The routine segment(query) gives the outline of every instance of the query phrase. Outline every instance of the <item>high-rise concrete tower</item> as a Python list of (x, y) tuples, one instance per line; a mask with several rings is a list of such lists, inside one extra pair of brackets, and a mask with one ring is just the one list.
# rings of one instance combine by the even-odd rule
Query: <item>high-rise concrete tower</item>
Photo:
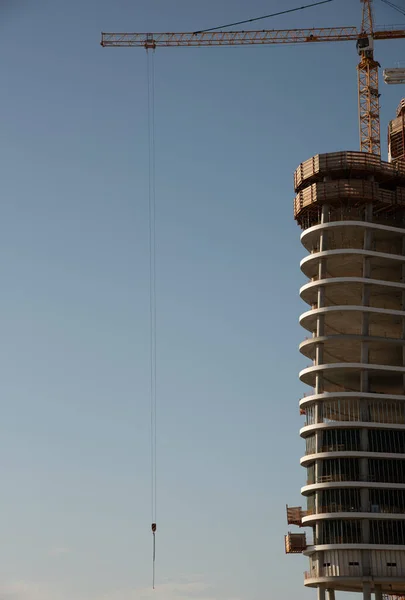
[[(388, 163), (373, 155), (357, 152), (342, 152), (315, 156), (300, 165), (295, 173), (295, 218), (302, 229), (301, 240), (307, 254), (301, 262), (301, 268), (308, 281), (299, 291), (308, 308), (299, 319), (308, 336), (300, 345), (301, 352), (311, 364), (300, 372), (300, 380), (311, 388), (300, 401), (300, 410), (306, 419), (300, 435), (305, 439), (306, 451), (301, 463), (307, 472), (307, 481), (301, 491), (306, 501), (306, 507), (287, 509), (288, 523), (312, 528), (312, 540), (307, 544), (304, 534), (287, 534), (286, 552), (302, 552), (309, 557), (309, 569), (305, 576), (305, 586), (317, 588), (318, 600), (333, 599), (338, 591), (357, 591), (367, 600), (373, 595), (380, 600), (387, 594), (405, 594), (405, 163), (400, 158), (401, 150), (398, 145), (397, 158)], [(394, 134), (402, 138), (398, 121)], [(400, 110), (397, 119), (404, 121)]]

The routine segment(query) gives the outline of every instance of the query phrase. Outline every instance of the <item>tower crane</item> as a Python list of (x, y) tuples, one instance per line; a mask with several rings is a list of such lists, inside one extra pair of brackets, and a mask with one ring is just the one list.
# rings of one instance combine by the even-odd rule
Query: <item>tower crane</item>
[(357, 67), (358, 75), (358, 95), (359, 117), (360, 151), (381, 155), (380, 128), (380, 115), (378, 77), (379, 64), (374, 57), (374, 40), (380, 40), (405, 38), (405, 29), (375, 29), (373, 23), (372, 0), (359, 0), (362, 4), (362, 22), (360, 31), (356, 26), (320, 28), (276, 30), (216, 31), (165, 33), (102, 33), (101, 46), (106, 47), (142, 47), (148, 50), (163, 47), (226, 46), (307, 43), (350, 41), (356, 42), (357, 49), (360, 59)]

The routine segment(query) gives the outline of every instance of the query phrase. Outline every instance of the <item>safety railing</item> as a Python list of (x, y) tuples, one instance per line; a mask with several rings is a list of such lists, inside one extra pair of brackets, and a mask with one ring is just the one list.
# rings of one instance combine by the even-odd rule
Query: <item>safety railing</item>
[[(304, 572), (304, 581), (326, 577), (358, 576), (361, 577), (364, 575), (364, 568), (361, 567), (360, 562), (356, 565), (354, 560), (352, 565), (338, 564), (334, 564), (329, 567), (322, 567)], [(405, 600), (405, 596), (389, 595), (382, 595), (383, 600)], [(379, 572), (374, 574), (385, 577), (393, 576), (393, 573), (389, 571), (389, 566), (385, 570), (378, 569)], [(395, 568), (395, 577), (405, 577), (405, 569), (401, 568)]]
[(352, 476), (349, 474), (333, 474), (331, 475), (326, 475), (320, 476), (316, 479), (312, 477), (307, 480), (306, 485), (310, 485), (326, 483), (341, 482), (359, 482), (382, 483), (397, 485), (405, 485), (405, 477), (393, 477), (379, 478), (375, 475), (359, 476)]

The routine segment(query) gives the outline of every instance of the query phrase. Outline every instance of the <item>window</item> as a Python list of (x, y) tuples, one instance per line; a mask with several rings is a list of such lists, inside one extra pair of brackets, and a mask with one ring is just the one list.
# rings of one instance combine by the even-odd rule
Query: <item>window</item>
[(329, 562), (323, 563), (323, 566), (326, 567), (330, 567), (331, 565), (331, 563)]
[(405, 490), (400, 490), (372, 489), (370, 492), (371, 512), (377, 512), (397, 514), (405, 514)]
[(356, 429), (328, 429), (322, 432), (322, 446), (321, 451), (324, 452), (351, 451), (355, 451), (360, 450), (360, 430)]
[(344, 544), (361, 543), (361, 522), (357, 520), (326, 520), (319, 523), (318, 538), (316, 542), (318, 544)]
[(350, 563), (349, 561), (349, 566), (359, 566), (359, 562), (355, 561), (351, 561)]
[(318, 512), (322, 513), (345, 512), (353, 512), (361, 510), (360, 494), (359, 490), (347, 488), (348, 489), (343, 488), (339, 489), (329, 489), (318, 492), (319, 503), (318, 504)]
[(387, 567), (395, 567), (397, 566), (396, 562), (387, 562)]
[[(405, 525), (404, 521), (392, 520), (372, 520), (370, 523), (370, 543), (375, 544), (405, 545)], [(396, 566), (396, 564), (392, 564), (391, 566)]]
[(376, 429), (374, 430), (369, 430), (368, 434), (369, 442), (369, 451), (374, 452), (384, 452), (405, 454), (405, 431), (385, 430)]

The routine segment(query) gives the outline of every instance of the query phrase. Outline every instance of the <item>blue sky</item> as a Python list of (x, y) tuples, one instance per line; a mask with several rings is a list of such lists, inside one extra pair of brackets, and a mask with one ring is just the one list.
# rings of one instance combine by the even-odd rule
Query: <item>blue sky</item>
[[(140, 599), (259, 600), (265, 595), (283, 600), (314, 597), (314, 592), (302, 589), (306, 559), (284, 556), (285, 504), (298, 505), (305, 473), (298, 463), (304, 449), (297, 432), (302, 423), (297, 404), (303, 391), (296, 373), (306, 364), (296, 348), (305, 333), (298, 327), (301, 248), (292, 210), (294, 168), (302, 161), (319, 152), (358, 148), (356, 52), (353, 44), (243, 48), (160, 49), (156, 53), (156, 160), (158, 361), (158, 444), (157, 571), (158, 589), (151, 593), (150, 472), (149, 460), (147, 130), (146, 55), (142, 49), (101, 49), (100, 31), (189, 31), (287, 8), (287, 3), (273, 0), (176, 0), (18, 0), (0, 3), (1, 112), (0, 307), (2, 417), (0, 421), (0, 464), (2, 479), (0, 566), (0, 599), (7, 600), (136, 600)], [(360, 1), (336, 0), (328, 5), (261, 23), (269, 29), (360, 24)], [(382, 86), (382, 138), (386, 155), (386, 127), (401, 97), (401, 88)], [(378, 43), (375, 51), (382, 66), (392, 66), (403, 57), (403, 41)], [(376, 23), (383, 25), (402, 22), (399, 13), (376, 1)]]

